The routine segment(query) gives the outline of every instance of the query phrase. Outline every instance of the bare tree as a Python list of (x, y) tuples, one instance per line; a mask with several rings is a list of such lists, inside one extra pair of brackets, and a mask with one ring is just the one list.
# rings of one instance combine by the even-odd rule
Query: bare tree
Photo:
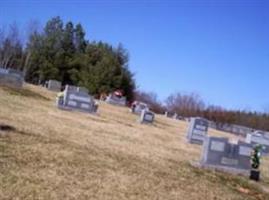
[(0, 65), (5, 68), (12, 67), (13, 67), (19, 63), (18, 61), (20, 60), (23, 52), (23, 49), (19, 32), (19, 30), (18, 26), (15, 22), (9, 26), (9, 30), (6, 36), (5, 31), (6, 30), (1, 30), (0, 52)]
[(4, 49), (3, 51), (4, 41), (6, 36), (5, 35), (5, 27), (3, 26), (1, 27), (0, 28), (0, 67), (3, 67), (3, 63), (2, 62), (4, 58)]
[(168, 111), (175, 113), (177, 113), (183, 116), (188, 117), (196, 115), (203, 111), (205, 108), (205, 104), (199, 95), (195, 93), (186, 94), (182, 94), (178, 92), (176, 93), (171, 95), (167, 98), (165, 102), (167, 107)]
[(142, 102), (147, 103), (151, 110), (157, 113), (161, 113), (163, 114), (165, 110), (164, 106), (162, 104), (158, 99), (158, 97), (156, 93), (152, 92), (146, 92), (140, 91), (136, 91), (135, 94), (135, 99)]
[[(39, 21), (35, 20), (30, 20), (26, 26), (26, 34), (25, 38), (27, 38), (28, 44), (26, 44), (27, 46), (29, 45), (29, 41), (31, 41), (31, 39), (34, 35), (38, 35), (41, 31), (41, 26)], [(26, 50), (23, 59), (23, 71), (25, 75), (27, 72), (27, 68), (30, 64), (31, 56), (32, 53), (30, 48), (26, 48)]]

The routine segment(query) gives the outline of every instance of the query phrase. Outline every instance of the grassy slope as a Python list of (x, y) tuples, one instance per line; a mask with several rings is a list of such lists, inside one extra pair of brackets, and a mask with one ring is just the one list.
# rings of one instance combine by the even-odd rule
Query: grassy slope
[[(130, 114), (127, 108), (122, 108), (101, 103), (98, 116), (75, 112), (59, 111), (54, 105), (55, 93), (46, 90), (35, 86), (27, 85), (21, 92), (0, 87), (0, 123), (12, 126), (16, 129), (8, 132), (0, 132), (0, 199), (122, 199), (269, 199), (269, 194), (266, 190), (269, 185), (269, 160), (263, 160), (263, 180), (259, 183), (251, 182), (246, 178), (194, 168), (188, 162), (200, 159), (201, 146), (187, 144), (185, 138), (187, 123), (166, 118), (158, 115), (154, 125), (140, 125), (137, 121), (137, 116)], [(210, 130), (209, 135), (231, 136), (225, 133)]]

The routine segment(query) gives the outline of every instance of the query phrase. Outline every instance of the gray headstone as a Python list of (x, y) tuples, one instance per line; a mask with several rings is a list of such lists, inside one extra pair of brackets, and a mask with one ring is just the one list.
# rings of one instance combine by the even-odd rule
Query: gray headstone
[(138, 102), (134, 108), (133, 110), (132, 108), (132, 113), (139, 114), (141, 114), (142, 111), (145, 110), (149, 111), (149, 109), (147, 105), (147, 104), (140, 102)]
[(154, 121), (155, 116), (153, 112), (147, 110), (143, 110), (141, 113), (140, 118), (140, 123), (153, 123)]
[(74, 86), (69, 86), (67, 85), (64, 91), (64, 95), (63, 98), (58, 99), (57, 103), (59, 108), (68, 109), (73, 109), (86, 112), (90, 112), (91, 113), (96, 112), (97, 108), (94, 100), (91, 96), (84, 92), (80, 92), (76, 90), (74, 90)]
[(177, 119), (178, 116), (177, 113), (173, 112), (170, 112), (166, 111), (165, 114), (166, 117), (170, 118)]
[(126, 97), (120, 97), (120, 98), (113, 94), (111, 94), (107, 97), (106, 102), (114, 105), (125, 106), (126, 106)]
[(61, 82), (60, 82), (56, 80), (49, 80), (47, 83), (47, 89), (52, 91), (59, 92), (61, 91)]
[(200, 118), (191, 118), (188, 129), (187, 136), (188, 142), (198, 144), (203, 144), (203, 142), (206, 136), (207, 136), (208, 126), (208, 121), (206, 119)]
[(165, 111), (165, 115), (164, 113), (165, 117), (168, 117), (168, 111)]
[(19, 71), (11, 69), (6, 69), (0, 68), (0, 85), (2, 85), (10, 87), (18, 88), (22, 88), (24, 80), (23, 73)]
[(233, 124), (217, 124), (215, 123), (215, 127), (213, 127), (214, 125), (211, 125), (209, 126), (218, 130), (227, 132), (232, 133), (236, 135), (241, 135), (245, 137), (247, 134), (252, 132), (252, 129), (248, 127), (241, 126)]
[(65, 90), (67, 90), (71, 92), (71, 91), (74, 92), (78, 92), (78, 89), (77, 88), (79, 87), (71, 85), (66, 85), (65, 88)]
[(236, 171), (241, 172), (246, 172), (251, 169), (251, 163), (250, 158), (251, 160), (252, 145), (239, 141), (238, 144), (234, 144), (230, 143), (229, 142), (228, 138), (208, 137), (204, 140), (203, 149), (201, 163), (204, 166), (208, 166), (213, 167), (217, 169), (222, 169), (229, 172), (229, 171), (234, 172)]
[(176, 113), (173, 115), (173, 119), (180, 120), (185, 120), (183, 116), (181, 116)]
[(254, 146), (258, 144), (262, 145), (263, 146), (262, 151), (263, 156), (265, 154), (269, 154), (269, 137), (268, 139), (267, 135), (257, 134), (259, 133), (254, 133), (252, 134), (247, 134), (246, 140), (245, 141), (250, 144), (252, 144), (252, 146)]
[(88, 94), (89, 92), (87, 88), (83, 87), (77, 87), (77, 91), (80, 92), (82, 92)]

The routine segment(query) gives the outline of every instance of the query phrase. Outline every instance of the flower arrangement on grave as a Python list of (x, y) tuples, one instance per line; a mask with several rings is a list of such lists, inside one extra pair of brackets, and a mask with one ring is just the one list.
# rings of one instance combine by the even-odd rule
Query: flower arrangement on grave
[(253, 149), (252, 155), (251, 158), (251, 166), (252, 168), (250, 174), (250, 179), (257, 181), (259, 181), (260, 173), (259, 169), (261, 157), (262, 145), (256, 145)]
[(258, 145), (254, 147), (251, 159), (252, 163), (252, 168), (254, 169), (258, 169), (260, 165), (260, 159), (261, 155), (262, 145)]

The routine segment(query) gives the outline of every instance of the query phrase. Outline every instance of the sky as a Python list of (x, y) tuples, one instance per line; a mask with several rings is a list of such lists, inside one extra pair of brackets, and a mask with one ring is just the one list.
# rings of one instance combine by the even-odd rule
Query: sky
[(37, 21), (43, 26), (48, 19), (58, 15), (66, 22), (70, 20), (75, 23), (81, 23), (87, 33), (86, 37), (90, 40), (102, 40), (115, 45), (122, 43), (128, 51), (130, 56), (129, 67), (134, 72), (138, 87), (142, 90), (156, 92), (162, 101), (169, 95), (176, 92), (187, 93), (196, 92), (203, 98), (207, 104), (212, 104), (222, 106), (228, 109), (241, 109), (263, 111), (269, 111), (269, 0), (165, 0), (153, 0), (149, 1), (143, 0), (92, 0), (45, 0), (28, 1), (22, 0), (0, 0), (0, 26), (6, 26), (15, 22), (24, 30), (29, 21)]

